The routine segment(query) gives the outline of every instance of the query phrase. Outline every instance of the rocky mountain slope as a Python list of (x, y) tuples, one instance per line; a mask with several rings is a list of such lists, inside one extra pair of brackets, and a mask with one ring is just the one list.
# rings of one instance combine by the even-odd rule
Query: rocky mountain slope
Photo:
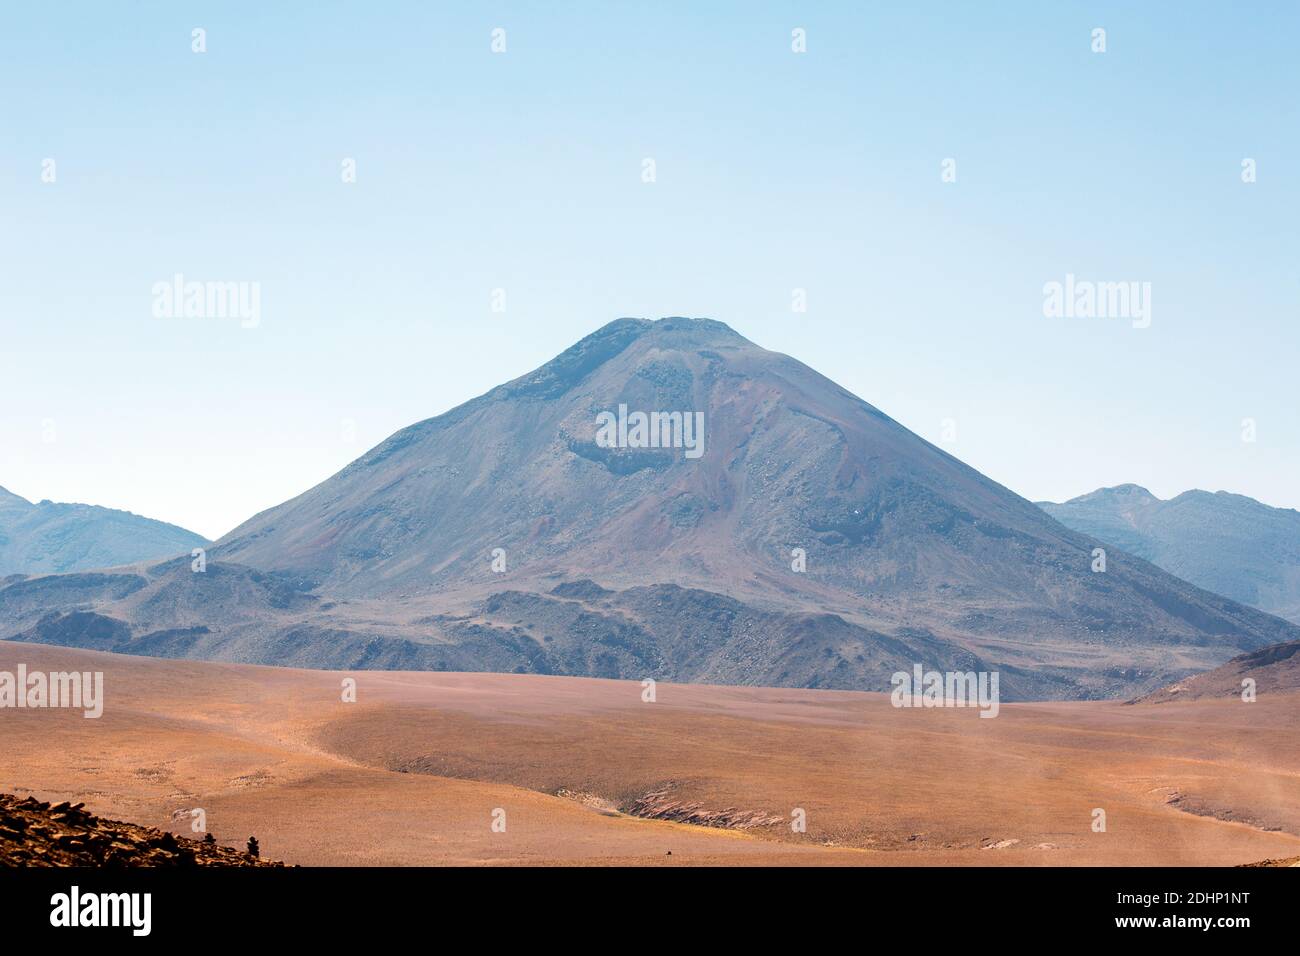
[(1270, 507), (1248, 497), (1224, 492), (1189, 491), (1169, 500), (1161, 500), (1140, 486), (1130, 484), (1101, 489), (1060, 504), (1041, 502), (1040, 506), (1064, 525), (1146, 559), (1173, 574), (1199, 586), (1300, 624), (1300, 511)]
[[(622, 320), (603, 327), (540, 368), (436, 418), (403, 429), (322, 484), (242, 525), (212, 547), (205, 572), (193, 573), (188, 559), (12, 583), (0, 589), (0, 637), (145, 654), (323, 667), (482, 670), (880, 690), (912, 662), (939, 669), (1000, 670), (1006, 699), (1132, 696), (1254, 648), (1300, 637), (1295, 626), (1186, 583), (1135, 556), (1112, 549), (1105, 573), (1092, 571), (1093, 539), (1064, 527), (1038, 508), (910, 432), (878, 410), (792, 358), (762, 349), (719, 322), (692, 319)], [(702, 416), (702, 446), (650, 447), (602, 440), (602, 416), (638, 412)]]
[(123, 511), (83, 504), (64, 504), (45, 501), (34, 504), (0, 487), (0, 575), (63, 573), (158, 559), (191, 551), (208, 543), (203, 537), (178, 527)]

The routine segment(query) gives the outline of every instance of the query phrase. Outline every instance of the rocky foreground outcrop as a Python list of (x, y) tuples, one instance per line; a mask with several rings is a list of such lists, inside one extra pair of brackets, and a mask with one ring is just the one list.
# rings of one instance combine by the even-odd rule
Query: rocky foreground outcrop
[(628, 804), (624, 811), (631, 815), (648, 819), (664, 820), (716, 828), (745, 830), (757, 827), (773, 826), (785, 822), (783, 817), (759, 811), (730, 807), (722, 809), (708, 809), (699, 802), (678, 799), (674, 795), (674, 787), (670, 785), (650, 792)]
[(102, 867), (283, 866), (280, 862), (265, 861), (245, 852), (211, 842), (186, 839), (162, 830), (97, 817), (79, 804), (42, 802), (30, 797), (21, 799), (12, 794), (0, 794), (0, 866)]
[(1260, 861), (1241, 865), (1242, 867), (1255, 868), (1300, 867), (1300, 857), (1292, 857), (1288, 858), (1267, 859)]

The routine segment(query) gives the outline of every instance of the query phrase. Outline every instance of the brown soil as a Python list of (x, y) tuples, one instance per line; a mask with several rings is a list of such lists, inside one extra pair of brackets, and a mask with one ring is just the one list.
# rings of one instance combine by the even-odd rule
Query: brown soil
[[(1234, 865), (1300, 856), (1300, 694), (1130, 705), (1107, 702), (1004, 704), (997, 719), (980, 719), (976, 710), (894, 709), (884, 694), (659, 683), (656, 703), (643, 702), (640, 682), (493, 674), (316, 671), (154, 659), (0, 642), (0, 669), (103, 670), (104, 714), (93, 721), (72, 710), (0, 710), (0, 790), (51, 802), (81, 802), (95, 814), (189, 835), (189, 812), (202, 807), (208, 828), (232, 842), (257, 834), (263, 856), (306, 865), (562, 864), (1075, 865)], [(343, 678), (357, 678), (357, 702), (340, 701)], [(1105, 831), (1092, 829), (1097, 808), (1105, 811)]]

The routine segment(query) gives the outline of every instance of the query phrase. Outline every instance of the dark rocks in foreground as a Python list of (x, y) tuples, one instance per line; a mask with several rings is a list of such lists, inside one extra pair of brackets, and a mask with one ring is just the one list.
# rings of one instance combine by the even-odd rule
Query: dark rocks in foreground
[(0, 794), (0, 867), (107, 867), (284, 866), (282, 863), (262, 860), (245, 852), (211, 842), (187, 839), (162, 830), (98, 817), (84, 809), (84, 805), (65, 802), (53, 805), (31, 797), (21, 798), (11, 794)]

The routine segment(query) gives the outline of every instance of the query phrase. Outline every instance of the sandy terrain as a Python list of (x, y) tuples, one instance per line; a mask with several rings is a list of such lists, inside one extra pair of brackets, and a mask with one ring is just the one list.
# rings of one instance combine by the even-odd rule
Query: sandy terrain
[[(105, 714), (95, 721), (68, 710), (0, 710), (0, 791), (84, 803), (93, 813), (191, 835), (188, 810), (201, 807), (220, 844), (239, 846), (256, 834), (265, 857), (308, 865), (545, 863), (938, 865), (1230, 865), (1300, 855), (1300, 695), (1135, 705), (1096, 702), (1004, 705), (997, 719), (980, 719), (976, 710), (895, 709), (881, 694), (659, 684), (655, 703), (643, 703), (639, 683), (535, 676), (396, 672), (328, 672), (140, 658), (0, 641), (0, 670), (97, 670), (105, 672)], [(341, 701), (341, 680), (356, 677), (358, 701)], [(806, 813), (806, 833), (793, 832), (789, 823), (797, 807)], [(1094, 808), (1106, 812), (1106, 832), (1092, 832)], [(682, 818), (728, 824), (727, 829), (673, 821)], [(505, 833), (491, 827), (497, 809), (505, 811)], [(619, 809), (673, 818), (644, 820)]]

